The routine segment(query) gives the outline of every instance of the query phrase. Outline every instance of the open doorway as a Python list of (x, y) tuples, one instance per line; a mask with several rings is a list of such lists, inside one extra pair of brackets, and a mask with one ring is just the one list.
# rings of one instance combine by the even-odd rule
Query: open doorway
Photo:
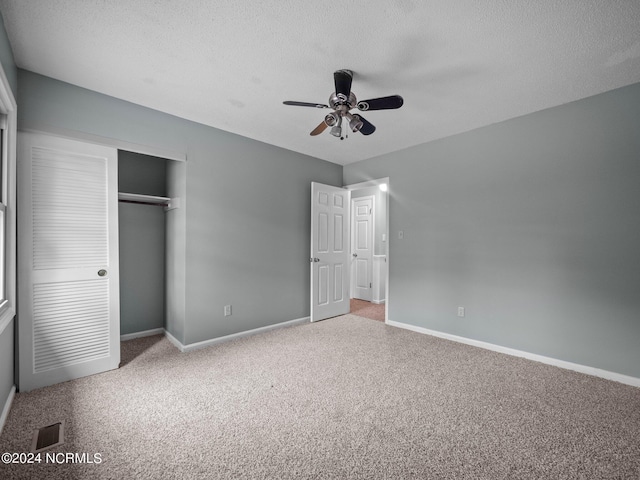
[(388, 317), (388, 276), (389, 254), (388, 241), (389, 217), (388, 213), (389, 195), (389, 177), (345, 186), (351, 193), (351, 250), (350, 310), (352, 314), (379, 321), (385, 322)]
[(168, 196), (167, 165), (171, 160), (118, 149), (118, 179), (119, 205), (118, 209), (120, 268), (120, 335), (126, 339), (154, 333), (162, 333), (165, 325), (165, 312), (166, 284), (165, 278), (166, 250), (166, 222), (165, 217), (170, 200)]
[(164, 333), (181, 327), (184, 321), (183, 310), (177, 308), (180, 298), (184, 298), (184, 285), (182, 271), (185, 259), (184, 232), (184, 206), (186, 183), (185, 169), (186, 165), (185, 159), (154, 155), (120, 149), (118, 155), (120, 286), (120, 339), (124, 340)]

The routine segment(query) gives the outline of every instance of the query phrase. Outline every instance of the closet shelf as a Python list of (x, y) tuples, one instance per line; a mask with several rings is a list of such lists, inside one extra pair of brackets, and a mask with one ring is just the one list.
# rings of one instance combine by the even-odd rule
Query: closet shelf
[(139, 194), (119, 192), (118, 197), (119, 200), (130, 201), (138, 201), (148, 203), (167, 204), (171, 199), (167, 197)]
[(158, 196), (131, 193), (119, 192), (118, 195), (118, 200), (124, 202), (152, 205), (164, 206), (166, 210), (171, 210), (179, 207), (179, 198), (173, 198)]

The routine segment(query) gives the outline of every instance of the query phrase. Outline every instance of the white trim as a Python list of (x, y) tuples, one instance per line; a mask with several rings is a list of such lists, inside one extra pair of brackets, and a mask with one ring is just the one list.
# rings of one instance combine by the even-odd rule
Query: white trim
[(350, 190), (358, 190), (375, 186), (379, 186), (379, 185), (384, 183), (389, 184), (389, 177), (384, 177), (386, 178), (374, 179), (354, 184), (346, 185), (343, 188)]
[(124, 334), (120, 336), (120, 341), (126, 341), (134, 339), (139, 338), (156, 335), (165, 333), (165, 328), (156, 328), (148, 330), (136, 332), (128, 334)]
[(420, 333), (497, 352), (513, 356), (520, 357), (546, 364), (618, 382), (636, 387), (640, 387), (640, 378), (630, 376), (596, 368), (536, 354), (490, 343), (437, 331), (396, 321), (386, 320), (388, 325), (409, 330)]
[(386, 283), (383, 289), (385, 293), (386, 291), (387, 272), (386, 255), (373, 255), (373, 292), (372, 303), (377, 304), (384, 304), (386, 300), (380, 286), (381, 282)]
[(97, 144), (131, 152), (158, 157), (164, 159), (186, 162), (187, 158), (185, 153), (180, 152), (169, 149), (152, 146), (133, 143), (120, 140), (79, 131), (56, 127), (51, 125), (37, 124), (35, 128), (20, 129), (21, 131), (33, 133), (42, 133), (74, 140)]
[[(4, 293), (5, 301), (0, 309), (0, 335), (15, 317), (16, 298), (16, 175), (17, 113), (17, 105), (16, 100), (2, 65), (0, 65), (0, 112), (3, 116), (5, 123), (4, 128), (7, 140), (3, 146), (6, 156), (6, 163), (3, 178), (2, 192), (3, 198), (0, 198), (0, 203), (4, 203), (5, 228), (4, 247)], [(14, 355), (13, 364), (17, 362)]]
[(184, 347), (186, 347), (169, 332), (165, 329), (164, 332), (165, 337), (177, 348), (182, 352), (185, 352)]
[(296, 319), (262, 327), (229, 335), (195, 343), (184, 345), (168, 332), (164, 332), (170, 342), (174, 344), (181, 352), (188, 352), (204, 348), (213, 345), (226, 342), (245, 337), (261, 333), (264, 333), (271, 330), (289, 327), (304, 323), (310, 323), (310, 317), (304, 317), (302, 318)]
[(6, 400), (0, 418), (0, 434), (1, 436), (6, 421), (13, 401), (15, 395), (16, 389), (15, 385), (13, 385)]

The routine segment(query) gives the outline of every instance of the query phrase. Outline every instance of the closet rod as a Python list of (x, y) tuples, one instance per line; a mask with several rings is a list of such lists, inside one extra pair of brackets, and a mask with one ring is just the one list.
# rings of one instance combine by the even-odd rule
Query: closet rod
[(150, 195), (129, 193), (123, 192), (118, 192), (118, 198), (119, 202), (138, 204), (147, 205), (156, 205), (164, 207), (167, 209), (177, 208), (177, 205), (173, 205), (176, 201), (167, 197)]
[(145, 205), (157, 206), (168, 207), (169, 203), (168, 202), (164, 203), (150, 202), (131, 200), (119, 199), (118, 201), (122, 203), (138, 204)]

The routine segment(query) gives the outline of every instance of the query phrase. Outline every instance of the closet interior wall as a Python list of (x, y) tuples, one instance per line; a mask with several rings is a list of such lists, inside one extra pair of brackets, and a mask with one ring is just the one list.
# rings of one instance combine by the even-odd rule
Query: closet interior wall
[[(165, 326), (166, 225), (165, 210), (161, 205), (120, 202), (119, 207), (120, 296), (120, 318), (121, 336), (161, 328)], [(167, 197), (167, 160), (161, 158), (119, 150), (118, 155), (118, 192)]]

